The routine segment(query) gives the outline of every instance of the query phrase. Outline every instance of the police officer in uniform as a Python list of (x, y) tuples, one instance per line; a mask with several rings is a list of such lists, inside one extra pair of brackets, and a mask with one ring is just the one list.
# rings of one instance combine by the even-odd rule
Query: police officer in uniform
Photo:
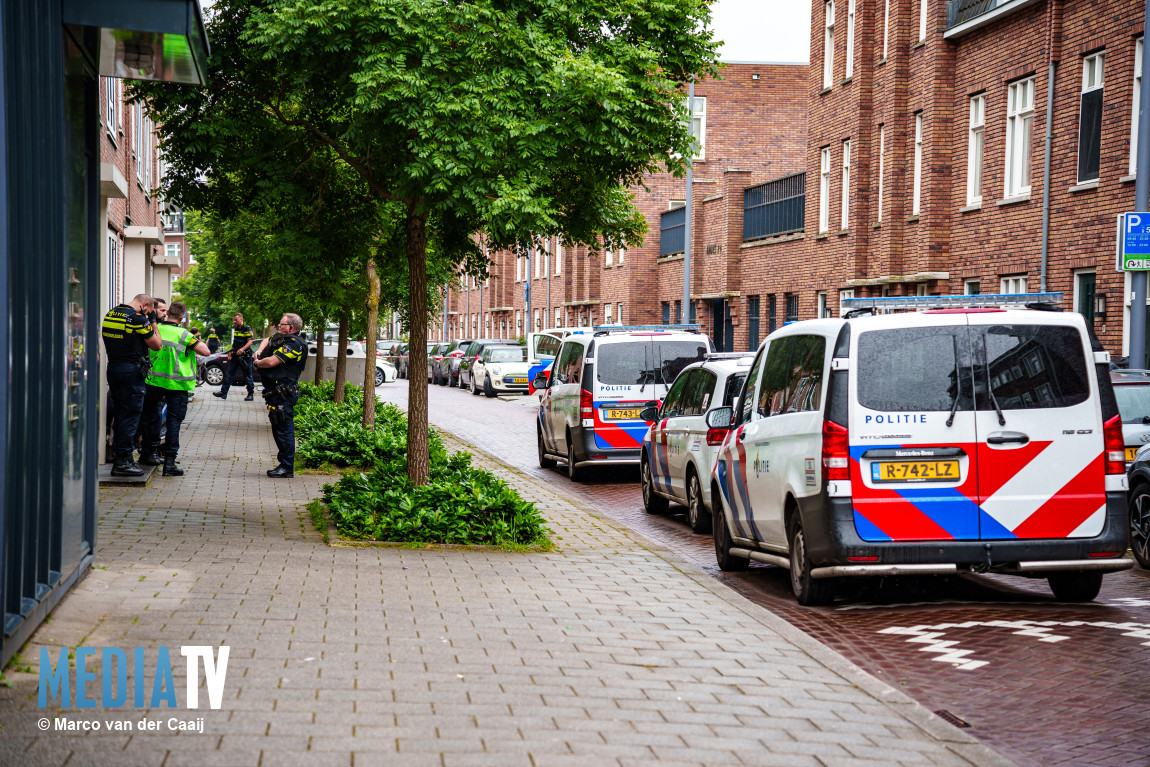
[(232, 348), (228, 353), (228, 361), (223, 382), (220, 390), (212, 395), (225, 400), (237, 373), (241, 371), (244, 373), (246, 386), (248, 393), (244, 401), (254, 401), (254, 382), (252, 370), (252, 355), (250, 349), (254, 340), (253, 330), (243, 322), (243, 316), (238, 313), (233, 316), (234, 323), (233, 332)]
[(294, 476), (295, 435), (294, 426), (294, 408), (299, 396), (298, 380), (303, 371), (307, 353), (306, 346), (299, 336), (303, 324), (298, 314), (285, 313), (278, 325), (278, 332), (261, 344), (255, 364), (261, 369), (261, 379), (264, 384), (264, 397), (267, 402), (274, 440), (278, 449), (279, 465), (274, 469), (268, 470), (267, 475), (273, 478), (290, 478)]
[(159, 463), (161, 418), (163, 407), (167, 404), (166, 431), (163, 453), (163, 476), (181, 476), (185, 473), (175, 465), (179, 447), (180, 427), (186, 415), (188, 399), (196, 380), (196, 353), (205, 354), (208, 348), (195, 336), (180, 325), (186, 310), (182, 302), (175, 302), (168, 309), (166, 318), (157, 328), (163, 347), (151, 353), (152, 365), (147, 377), (144, 407), (144, 449), (147, 455), (140, 460)]
[(140, 476), (144, 471), (133, 461), (133, 445), (143, 407), (146, 392), (145, 377), (150, 361), (148, 350), (162, 349), (162, 342), (155, 330), (154, 300), (146, 294), (138, 294), (130, 302), (113, 307), (105, 316), (102, 323), (102, 336), (108, 361), (107, 376), (114, 415), (113, 430), (113, 467), (111, 473), (116, 476)]
[(220, 339), (215, 327), (209, 327), (205, 340), (210, 354), (215, 354), (219, 347), (220, 343)]

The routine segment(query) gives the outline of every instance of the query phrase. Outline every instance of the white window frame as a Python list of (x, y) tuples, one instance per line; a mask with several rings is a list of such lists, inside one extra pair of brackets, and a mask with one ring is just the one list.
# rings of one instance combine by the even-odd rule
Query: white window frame
[(916, 283), (916, 297), (923, 297), (927, 296), (927, 287), (926, 283)]
[(176, 259), (180, 259), (181, 253), (180, 243), (166, 243), (165, 248), (167, 257), (175, 257)]
[(968, 139), (967, 205), (979, 204), (982, 200), (982, 182), (985, 148), (985, 93), (970, 97)]
[(979, 293), (981, 293), (981, 278), (970, 278), (963, 281), (963, 295), (977, 295), (971, 291), (972, 286), (977, 285), (979, 288)]
[(827, 291), (819, 291), (817, 294), (817, 318), (821, 319), (830, 317), (827, 301)]
[(562, 274), (562, 270), (564, 251), (563, 245), (559, 244), (556, 249), (556, 253), (554, 275), (558, 276)]
[(606, 303), (604, 309), (604, 324), (612, 324), (613, 305), (610, 303)]
[(152, 159), (153, 154), (152, 149), (152, 123), (149, 117), (144, 117), (144, 133), (143, 137), (144, 149), (144, 187), (145, 195), (150, 197), (152, 194)]
[(890, 8), (890, 0), (885, 0), (883, 23), (883, 36), (882, 59), (884, 60), (888, 57), (889, 47), (889, 30)]
[(108, 271), (109, 277), (108, 288), (109, 308), (119, 305), (120, 301), (120, 251), (118, 234), (108, 229), (107, 233), (108, 251)]
[[(1103, 50), (1083, 57), (1082, 86), (1082, 95), (1095, 90), (1104, 89), (1105, 65), (1105, 51)], [(1091, 178), (1077, 178), (1078, 183), (1096, 181), (1100, 176), (1101, 170), (1100, 166), (1098, 176)], [(1078, 147), (1081, 154), (1081, 142)], [(1080, 110), (1080, 120), (1082, 115)]]
[(613, 250), (610, 245), (606, 245), (604, 249), (604, 256), (605, 266), (612, 266), (614, 262), (613, 254)]
[(143, 115), (142, 104), (138, 103), (135, 106), (133, 123), (134, 131), (134, 139), (133, 143), (136, 165), (136, 174), (138, 182), (143, 184)]
[(1027, 293), (1028, 278), (1028, 274), (1017, 274), (1015, 275), (1006, 275), (1000, 277), (1000, 293), (1004, 294), (1015, 293)]
[(112, 77), (104, 77), (105, 91), (105, 127), (108, 135), (113, 144), (116, 145), (116, 131), (119, 124), (119, 120), (117, 115), (120, 107), (117, 98), (117, 91), (116, 84), (118, 80)]
[(1094, 275), (1096, 280), (1096, 296), (1098, 291), (1097, 278), (1097, 268), (1086, 268), (1073, 271), (1073, 294), (1071, 307), (1074, 312), (1078, 312), (1081, 291), (1080, 289), (1081, 277), (1088, 275)]
[(533, 332), (537, 332), (537, 331), (542, 329), (541, 320), (540, 321), (541, 313), (542, 309), (533, 309)]
[(692, 136), (697, 142), (698, 150), (693, 159), (701, 161), (705, 160), (706, 150), (706, 106), (707, 98), (703, 96), (696, 96), (685, 99), (692, 124)]
[(855, 4), (857, 0), (848, 0), (848, 12), (846, 42), (844, 80), (849, 80), (853, 77), (854, 55), (855, 30), (856, 10)]
[(829, 146), (821, 148), (819, 214), (818, 233), (825, 233), (829, 231), (829, 202), (830, 180), (831, 148)]
[(1030, 155), (1034, 109), (1034, 78), (1030, 77), (1009, 84), (1007, 98), (1008, 105), (1005, 171), (1005, 197), (1010, 198), (1029, 195), (1031, 190), (1030, 177)]
[(912, 210), (912, 215), (918, 215), (921, 211), (921, 190), (923, 155), (923, 112), (915, 112), (915, 125), (913, 167)]
[(851, 141), (847, 139), (843, 141), (842, 150), (843, 150), (842, 169), (842, 192), (841, 229), (846, 231), (849, 227), (850, 189), (851, 177)]
[(523, 323), (522, 310), (516, 310), (515, 320), (516, 322), (516, 328), (517, 332), (522, 332), (523, 328)]
[(839, 315), (840, 317), (844, 315), (846, 310), (844, 304), (845, 300), (852, 299), (855, 297), (855, 293), (854, 289), (844, 289), (839, 291)]
[(616, 319), (618, 323), (623, 324), (624, 320), (623, 311), (623, 302), (617, 302), (617, 314)]
[(884, 198), (885, 154), (885, 124), (879, 124), (879, 146), (878, 169), (878, 188), (877, 211), (877, 222), (881, 224), (883, 220)]
[(522, 271), (523, 266), (521, 256), (517, 254), (515, 255), (516, 269), (516, 282), (520, 282), (523, 280)]
[(554, 320), (555, 324), (554, 327), (562, 327), (562, 309), (556, 306)]
[(622, 246), (616, 253), (618, 265), (623, 265), (625, 260), (626, 248)]
[(1129, 175), (1135, 176), (1137, 172), (1137, 157), (1139, 116), (1141, 92), (1141, 74), (1144, 51), (1144, 37), (1139, 37), (1136, 41), (1132, 103), (1132, 111), (1130, 141), (1129, 168)]
[(539, 249), (533, 247), (531, 255), (534, 263), (534, 278), (538, 279), (542, 277), (541, 272), (543, 258)]
[(920, 0), (918, 38), (918, 42), (923, 42), (926, 40), (927, 32), (927, 25), (929, 12), (928, 5), (928, 0)]
[(824, 5), (824, 46), (823, 69), (823, 90), (830, 89), (833, 84), (834, 42), (835, 0), (828, 0)]

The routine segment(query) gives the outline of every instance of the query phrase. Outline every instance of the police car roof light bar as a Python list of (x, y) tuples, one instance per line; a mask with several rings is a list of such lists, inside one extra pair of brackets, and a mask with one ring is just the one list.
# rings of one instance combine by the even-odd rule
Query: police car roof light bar
[(752, 357), (757, 353), (754, 351), (743, 351), (745, 352), (715, 353), (710, 353), (705, 356), (705, 360), (724, 360), (739, 359), (748, 357)]
[(595, 326), (593, 330), (595, 335), (608, 335), (614, 333), (647, 332), (682, 332), (701, 333), (701, 324), (669, 324), (667, 325), (609, 325)]
[(842, 303), (845, 310), (852, 312), (859, 310), (905, 310), (920, 311), (951, 308), (1002, 308), (1006, 307), (1025, 308), (1031, 305), (1060, 305), (1063, 293), (1059, 292), (1040, 293), (957, 295), (919, 296), (914, 297), (900, 296), (858, 298), (844, 299)]

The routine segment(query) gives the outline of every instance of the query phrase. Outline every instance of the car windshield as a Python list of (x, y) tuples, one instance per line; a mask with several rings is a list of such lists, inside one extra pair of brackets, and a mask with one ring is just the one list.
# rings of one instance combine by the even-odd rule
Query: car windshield
[(683, 369), (693, 363), (704, 359), (709, 350), (705, 340), (648, 340), (601, 344), (596, 355), (597, 380), (601, 383), (611, 385), (671, 384)]
[(1122, 421), (1126, 423), (1150, 423), (1150, 382), (1132, 384), (1122, 383), (1114, 385), (1114, 391)]
[(517, 348), (500, 348), (492, 349), (490, 353), (490, 361), (526, 361), (527, 356), (527, 352), (526, 348), (521, 347)]

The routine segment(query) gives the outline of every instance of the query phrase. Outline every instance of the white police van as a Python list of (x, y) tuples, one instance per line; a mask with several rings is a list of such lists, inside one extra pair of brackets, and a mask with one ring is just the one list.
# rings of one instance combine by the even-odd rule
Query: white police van
[[(788, 325), (764, 339), (732, 415), (718, 409), (710, 415), (710, 425), (730, 427), (711, 474), (717, 559), (721, 570), (741, 570), (753, 559), (789, 568), (793, 591), (801, 605), (831, 601), (836, 577), (993, 572), (1046, 578), (1058, 599), (1087, 602), (1097, 596), (1104, 573), (1130, 568), (1122, 426), (1109, 376), (1109, 355), (1093, 340), (1080, 314), (1035, 310), (1054, 307), (1062, 294), (1041, 294), (855, 299), (846, 301), (847, 319), (811, 320)], [(879, 317), (877, 311), (918, 310)]]
[(654, 421), (644, 440), (641, 458), (641, 482), (645, 511), (653, 514), (666, 512), (669, 500), (687, 505), (687, 523), (695, 533), (711, 532), (711, 499), (709, 478), (719, 446), (726, 435), (726, 429), (709, 429), (705, 418), (712, 408), (731, 407), (750, 368), (754, 352), (710, 354), (705, 362), (690, 365), (678, 376), (659, 408), (640, 415)]
[(585, 466), (639, 463), (642, 442), (651, 424), (640, 417), (645, 408), (658, 405), (677, 376), (688, 364), (703, 360), (712, 349), (710, 340), (696, 325), (612, 326), (597, 326), (589, 332), (573, 332), (564, 339), (549, 375), (538, 375), (532, 385), (541, 392), (537, 423), (539, 466), (552, 469), (558, 460), (566, 463), (568, 476), (576, 482)]

